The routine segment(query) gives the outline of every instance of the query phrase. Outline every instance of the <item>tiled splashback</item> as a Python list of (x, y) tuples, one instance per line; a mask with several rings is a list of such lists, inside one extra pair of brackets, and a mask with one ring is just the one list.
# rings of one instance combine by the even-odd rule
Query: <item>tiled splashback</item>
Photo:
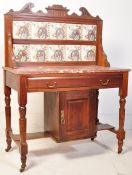
[(96, 59), (96, 46), (88, 45), (26, 45), (14, 44), (13, 47), (15, 58), (17, 62), (51, 62), (71, 61), (95, 61)]
[[(81, 40), (92, 41), (96, 41), (96, 37), (97, 29), (96, 25), (71, 24), (63, 23), (42, 22), (20, 21), (13, 21), (13, 38), (16, 39), (46, 39), (51, 40), (49, 39), (60, 40)], [(35, 45), (27, 44), (29, 45), (14, 44), (14, 53), (16, 61), (21, 62), (46, 62), (77, 61), (95, 61), (96, 59), (96, 46), (88, 45), (47, 45), (43, 44), (39, 45)]]
[(96, 25), (92, 25), (74, 24), (61, 23), (45, 22), (40, 22), (22, 21), (13, 21), (13, 38), (18, 39), (48, 39), (67, 40), (83, 40), (92, 41), (96, 41), (97, 27)]

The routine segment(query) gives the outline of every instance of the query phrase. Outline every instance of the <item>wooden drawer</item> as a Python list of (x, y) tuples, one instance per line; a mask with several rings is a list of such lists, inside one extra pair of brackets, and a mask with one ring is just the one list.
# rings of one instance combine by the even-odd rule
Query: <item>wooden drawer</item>
[(105, 75), (99, 75), (95, 76), (92, 78), (90, 78), (89, 84), (90, 82), (92, 86), (95, 87), (102, 88), (106, 88), (119, 87), (121, 85), (122, 81), (122, 76), (120, 75), (113, 75), (109, 74), (111, 75), (107, 75), (103, 74)]
[(115, 87), (119, 87), (121, 83), (122, 77), (121, 75), (101, 75), (93, 75), (95, 76), (85, 77), (42, 77), (28, 78), (28, 90), (43, 89), (50, 89), (67, 88), (85, 87), (100, 88), (106, 88)]

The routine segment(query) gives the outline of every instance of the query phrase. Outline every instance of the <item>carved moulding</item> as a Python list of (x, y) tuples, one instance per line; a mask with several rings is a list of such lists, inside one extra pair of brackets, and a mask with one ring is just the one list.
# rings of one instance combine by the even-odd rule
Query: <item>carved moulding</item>
[(20, 11), (15, 11), (12, 9), (6, 14), (15, 15), (19, 15), (17, 14), (22, 15), (20, 14), (27, 15), (31, 15), (46, 16), (50, 16), (65, 17), (81, 17), (79, 18), (83, 17), (87, 18), (100, 20), (100, 17), (99, 16), (93, 17), (88, 11), (85, 7), (81, 7), (79, 10), (81, 11), (81, 15), (75, 14), (77, 13), (72, 13), (70, 16), (68, 13), (69, 9), (66, 9), (68, 8), (61, 6), (63, 5), (58, 5), (54, 4), (56, 5), (49, 6), (46, 8), (47, 12), (48, 13), (45, 13), (41, 10), (36, 11), (38, 12), (33, 12), (32, 9), (34, 6), (34, 4), (30, 2), (30, 3), (25, 4), (22, 9), (18, 10)]

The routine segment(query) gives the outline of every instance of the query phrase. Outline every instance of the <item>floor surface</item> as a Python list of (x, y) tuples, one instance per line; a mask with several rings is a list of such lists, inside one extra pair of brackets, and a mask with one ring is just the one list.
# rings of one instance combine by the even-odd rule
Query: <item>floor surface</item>
[[(51, 138), (32, 140), (28, 141), (29, 151), (26, 170), (21, 174), (26, 175), (132, 175), (132, 130), (126, 130), (126, 137), (124, 145), (122, 154), (118, 155), (117, 152), (117, 141), (115, 135), (107, 131), (98, 132), (98, 136), (94, 142), (89, 139), (74, 141), (63, 143), (55, 143)], [(16, 143), (12, 143), (12, 149), (7, 154), (4, 150), (6, 144), (5, 139), (4, 133), (1, 133), (0, 150), (0, 175), (19, 175), (20, 161), (19, 151), (15, 144)]]

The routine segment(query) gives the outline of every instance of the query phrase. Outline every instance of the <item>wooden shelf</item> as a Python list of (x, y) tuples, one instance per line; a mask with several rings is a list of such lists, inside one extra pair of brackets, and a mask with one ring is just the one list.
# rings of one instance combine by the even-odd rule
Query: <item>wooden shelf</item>
[(113, 125), (99, 123), (97, 126), (97, 129), (98, 131), (112, 129), (113, 128), (114, 129), (116, 127), (112, 126)]
[[(50, 137), (50, 134), (47, 132), (39, 132), (35, 133), (27, 133), (27, 140), (35, 139), (44, 138)], [(12, 140), (13, 139), (15, 142), (19, 142), (20, 141), (20, 137), (19, 134), (15, 134), (11, 133)]]
[(114, 126), (108, 124), (104, 124), (100, 123), (97, 125), (97, 131), (108, 130), (112, 132), (117, 133), (117, 131), (116, 131)]
[(55, 45), (53, 44), (57, 45), (55, 44), (60, 45), (95, 45), (96, 47), (97, 43), (96, 41), (79, 40), (58, 40), (48, 39), (50, 40), (46, 39), (48, 40), (44, 39), (13, 39), (13, 44), (46, 44)]

